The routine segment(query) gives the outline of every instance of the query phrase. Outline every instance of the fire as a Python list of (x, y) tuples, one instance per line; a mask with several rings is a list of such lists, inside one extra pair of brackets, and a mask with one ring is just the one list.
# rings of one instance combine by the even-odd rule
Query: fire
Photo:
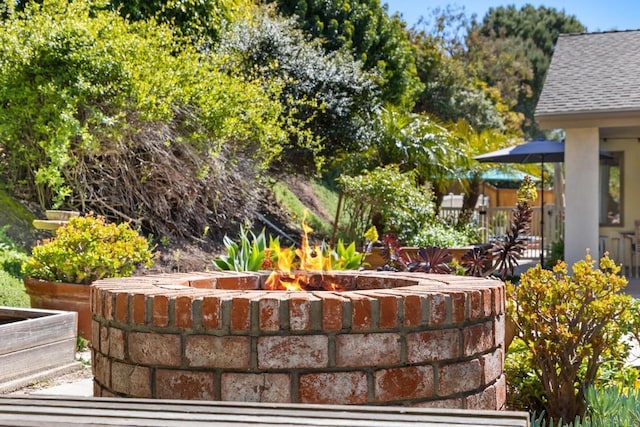
[[(295, 270), (303, 270), (304, 272), (321, 273), (331, 270), (331, 254), (326, 255), (321, 245), (310, 245), (308, 235), (314, 230), (303, 221), (302, 224), (303, 230), (303, 234), (300, 247), (295, 249), (289, 248), (281, 248), (279, 244), (275, 241), (270, 249), (272, 255), (275, 260), (275, 268), (265, 282), (265, 288), (269, 290), (286, 290), (291, 291), (308, 290), (310, 286), (307, 280), (306, 274), (296, 274)], [(328, 288), (331, 290), (339, 290), (340, 285), (331, 283)]]

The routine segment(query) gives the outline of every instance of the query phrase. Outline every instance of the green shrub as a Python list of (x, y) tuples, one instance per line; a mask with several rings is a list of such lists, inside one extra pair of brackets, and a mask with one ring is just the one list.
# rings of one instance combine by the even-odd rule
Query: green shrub
[(15, 277), (21, 277), (21, 270), (22, 264), (27, 260), (27, 254), (7, 235), (8, 225), (0, 228), (0, 269), (10, 274)]
[(18, 278), (22, 276), (22, 266), (27, 259), (27, 254), (23, 252), (16, 249), (13, 249), (2, 244), (0, 244), (0, 268), (11, 275)]
[(507, 405), (510, 409), (515, 410), (527, 411), (533, 413), (540, 413), (544, 411), (545, 397), (544, 389), (534, 367), (532, 353), (524, 342), (516, 336), (509, 347), (505, 357), (505, 372), (507, 380)]
[(7, 272), (0, 270), (0, 306), (19, 307), (30, 307), (30, 299), (25, 291), (23, 281)]
[(153, 262), (153, 254), (149, 247), (147, 239), (141, 236), (126, 223), (117, 224), (106, 224), (104, 217), (89, 215), (88, 216), (72, 218), (67, 224), (57, 229), (55, 237), (33, 248), (32, 253), (23, 267), (23, 273), (27, 276), (51, 281), (84, 284), (89, 284), (96, 280), (104, 278), (130, 276), (139, 265), (150, 267)]
[(542, 385), (544, 393), (541, 399), (551, 420), (571, 420), (584, 414), (584, 391), (588, 386), (596, 383), (604, 363), (608, 361), (621, 364), (626, 360), (629, 349), (622, 339), (638, 320), (637, 305), (630, 296), (620, 293), (628, 282), (619, 273), (621, 268), (606, 256), (601, 259), (599, 268), (595, 268), (595, 262), (588, 253), (586, 258), (573, 266), (573, 275), (569, 276), (566, 264), (560, 261), (551, 271), (542, 269), (540, 265), (530, 269), (521, 276), (519, 286), (508, 285), (508, 312), (517, 326), (518, 334), (530, 352), (532, 370)]
[(435, 220), (428, 224), (414, 236), (409, 237), (406, 243), (410, 246), (436, 246), (449, 248), (469, 245), (473, 241), (470, 237), (471, 232), (458, 230), (453, 226)]
[(352, 177), (344, 175), (339, 178), (340, 184), (345, 196), (345, 208), (349, 213), (351, 221), (348, 232), (344, 234), (351, 240), (355, 240), (363, 236), (366, 230), (373, 225), (379, 230), (393, 233), (401, 242), (406, 242), (414, 237), (429, 224), (434, 221), (434, 206), (431, 192), (418, 186), (414, 172), (400, 173), (397, 165), (390, 165), (385, 167), (380, 167), (358, 176)]

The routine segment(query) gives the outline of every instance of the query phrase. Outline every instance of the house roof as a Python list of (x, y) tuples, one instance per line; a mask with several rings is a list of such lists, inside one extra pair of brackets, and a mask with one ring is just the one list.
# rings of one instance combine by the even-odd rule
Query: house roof
[(605, 112), (610, 113), (640, 111), (640, 30), (574, 34), (564, 34), (559, 36), (538, 104), (536, 110), (536, 116), (546, 116)]

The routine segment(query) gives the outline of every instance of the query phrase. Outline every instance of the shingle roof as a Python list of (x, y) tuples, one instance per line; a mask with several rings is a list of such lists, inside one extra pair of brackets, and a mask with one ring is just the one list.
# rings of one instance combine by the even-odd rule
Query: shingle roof
[(557, 43), (536, 110), (536, 115), (545, 115), (599, 112), (617, 112), (640, 111), (640, 30), (560, 35)]

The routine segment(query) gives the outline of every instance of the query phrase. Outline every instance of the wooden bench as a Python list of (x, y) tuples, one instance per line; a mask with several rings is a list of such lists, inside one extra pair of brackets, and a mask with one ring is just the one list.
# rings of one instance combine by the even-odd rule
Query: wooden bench
[(528, 414), (523, 412), (434, 409), (403, 407), (284, 404), (167, 400), (108, 398), (83, 398), (27, 395), (21, 396), (0, 395), (0, 425), (49, 427), (82, 425), (103, 426), (164, 426), (168, 427), (261, 425), (266, 426), (359, 426), (374, 427), (427, 426), (431, 427), (446, 426), (488, 426), (497, 427), (530, 426)]

